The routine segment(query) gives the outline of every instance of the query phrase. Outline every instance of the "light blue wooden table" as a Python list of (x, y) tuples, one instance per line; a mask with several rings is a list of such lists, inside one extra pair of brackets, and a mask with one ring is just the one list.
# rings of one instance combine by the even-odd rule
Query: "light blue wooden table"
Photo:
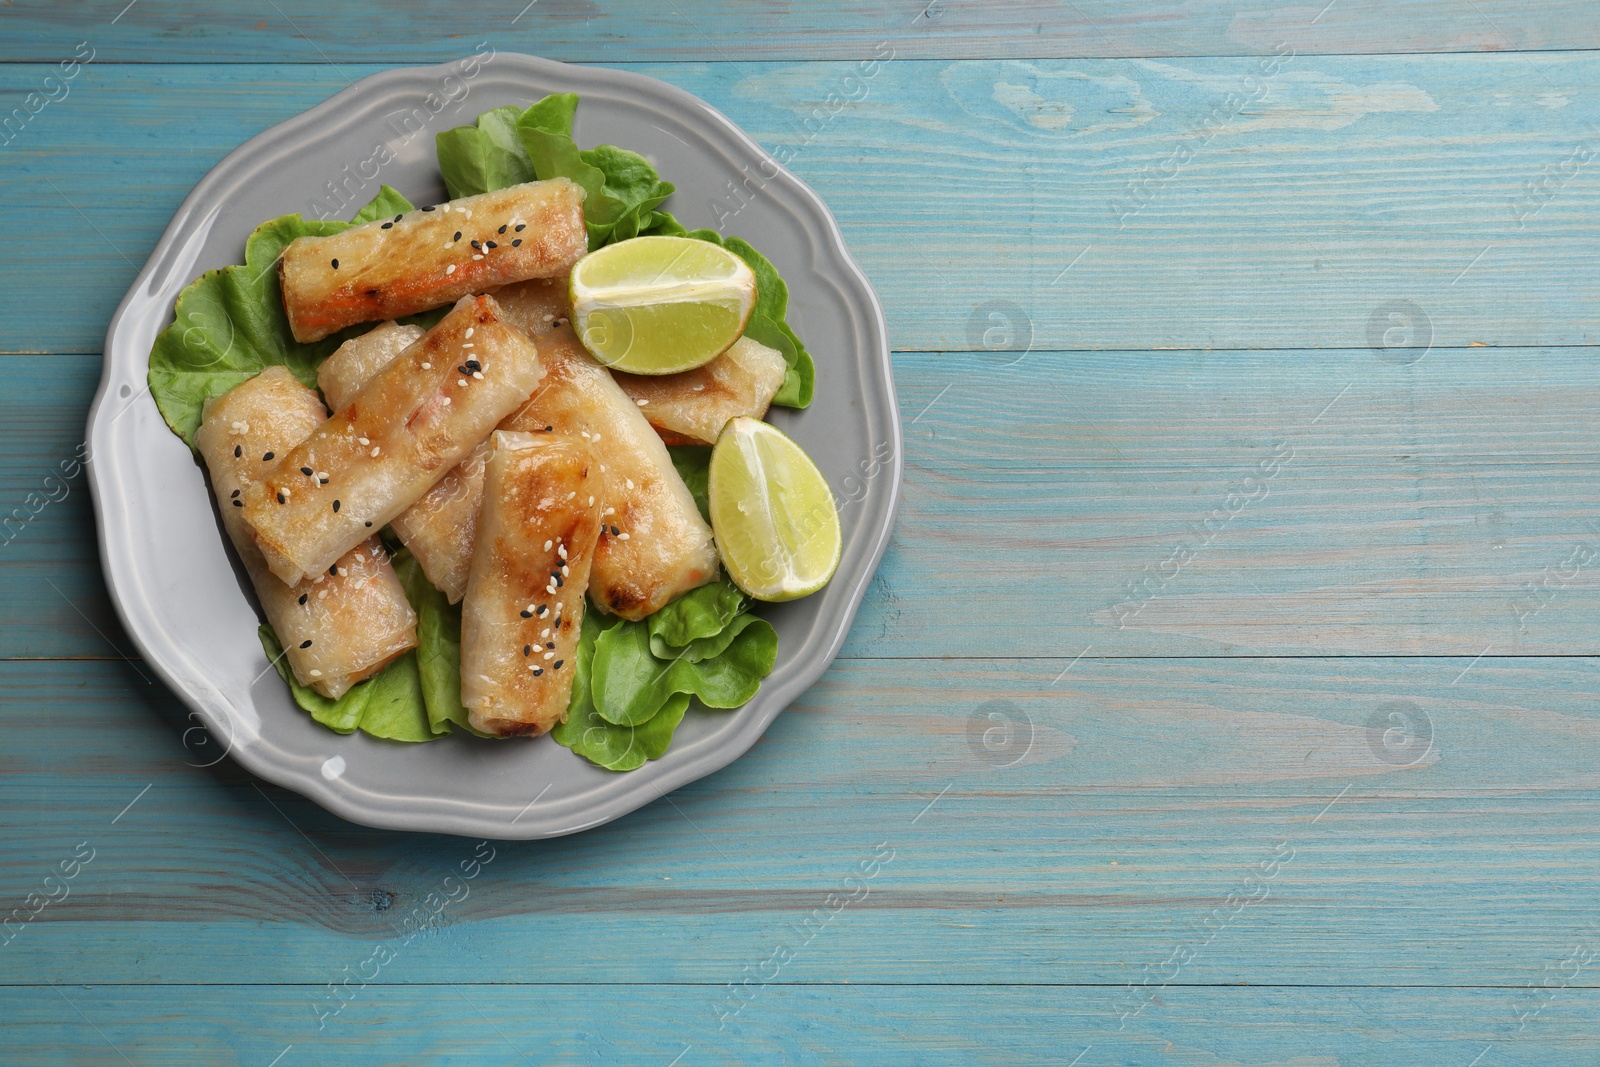
[[(1600, 25), (1590, 2), (1073, 0), (1005, 5), (542, 0), (476, 5), (21, 0), (0, 9), (0, 514), (0, 914), (22, 907), (64, 861), (77, 869), (70, 895), (0, 942), (0, 1064), (505, 1064), (1543, 1065), (1600, 1063), (1600, 253)], [(437, 928), (396, 952), (398, 922), (475, 850), (472, 842), (359, 829), (207, 755), (177, 702), (129, 652), (102, 585), (78, 449), (107, 319), (184, 193), (236, 144), (379, 68), (459, 57), (480, 43), (564, 60), (630, 66), (700, 94), (791, 165), (829, 204), (886, 307), (906, 434), (907, 476), (897, 533), (841, 659), (745, 759), (605, 829), (556, 842), (502, 846)], [(822, 923), (827, 898), (876, 855), (868, 891)]]

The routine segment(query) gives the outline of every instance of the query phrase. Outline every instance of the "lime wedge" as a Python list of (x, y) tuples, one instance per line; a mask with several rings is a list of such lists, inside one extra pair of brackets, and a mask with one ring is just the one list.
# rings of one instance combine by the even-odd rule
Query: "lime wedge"
[(734, 253), (709, 242), (680, 237), (654, 236), (631, 239), (604, 247), (582, 258), (570, 273), (570, 289), (573, 325), (586, 348), (607, 367), (636, 374), (659, 375), (699, 368), (727, 350), (743, 333), (756, 299), (756, 279), (750, 267)]
[(713, 449), (709, 467), (709, 510), (719, 554), (732, 580), (742, 591), (762, 601), (788, 601), (816, 592), (830, 580), (840, 561), (842, 541), (838, 512), (826, 479), (799, 445), (771, 425), (750, 417), (738, 417), (726, 424)]

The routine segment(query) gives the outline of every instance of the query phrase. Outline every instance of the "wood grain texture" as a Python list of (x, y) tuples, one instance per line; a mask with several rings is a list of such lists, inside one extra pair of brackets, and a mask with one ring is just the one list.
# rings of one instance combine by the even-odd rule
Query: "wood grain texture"
[[(1181, 982), (1316, 985), (1525, 985), (1596, 928), (1584, 902), (1600, 890), (1595, 787), (1600, 740), (1594, 660), (1143, 660), (1018, 663), (840, 662), (736, 764), (606, 828), (554, 842), (498, 845), (466, 893), (412, 942), (403, 923), (475, 855), (471, 840), (365, 831), (221, 762), (186, 732), (177, 701), (120, 663), (10, 663), (0, 716), (5, 735), (0, 900), (18, 908), (79, 841), (96, 850), (65, 900), (48, 908), (0, 951), (0, 983), (327, 982), (382, 943), (405, 948), (392, 982), (699, 982), (722, 985), (794, 937), (813, 947), (782, 968), (783, 982), (1126, 984), (1185, 944), (1195, 949)], [(835, 893), (857, 897), (808, 937), (804, 920)], [(861, 879), (863, 861), (887, 853), (873, 877)], [(1229, 909), (1230, 893), (1258, 895)]]
[[(487, 1063), (625, 1063), (685, 1067), (751, 1064), (1006, 1067), (1069, 1064), (1078, 1055), (1077, 1067), (1192, 1065), (1235, 1067), (1467, 1063), (1489, 1049), (1480, 1063), (1524, 1067), (1561, 1067), (1592, 1064), (1590, 1039), (1600, 1017), (1600, 999), (1593, 988), (1565, 988), (1519, 1033), (1517, 1015), (1529, 1001), (1506, 989), (1166, 989), (1160, 1005), (1117, 1029), (1098, 990), (1000, 985), (991, 987), (767, 986), (724, 1031), (712, 1012), (719, 989), (690, 986), (596, 986), (553, 984), (534, 987), (370, 987), (319, 1032), (309, 988), (266, 985), (135, 988), (63, 986), (0, 991), (0, 1031), (23, 1063), (128, 1063), (144, 1067), (213, 1067), (217, 1064), (334, 1063), (356, 1067), (418, 1063), (472, 1067)], [(173, 1002), (184, 1005), (185, 1025), (173, 1026)]]
[(943, 59), (968, 58), (1202, 56), (1257, 54), (1287, 40), (1302, 52), (1363, 53), (1521, 51), (1596, 47), (1600, 42), (1587, 6), (1568, 0), (1539, 4), (1518, 0), (1438, 3), (1421, 0), (1348, 0), (1326, 8), (1320, 3), (1267, 5), (1238, 2), (1082, 0), (1065, 6), (1037, 1), (991, 5), (939, 0), (902, 4), (866, 4), (837, 0), (806, 4), (717, 2), (657, 5), (638, 0), (522, 0), (474, 8), (428, 0), (371, 8), (292, 0), (260, 9), (223, 11), (195, 0), (127, 9), (114, 0), (71, 11), (42, 0), (23, 0), (8, 7), (0, 61), (51, 61), (86, 37), (115, 62), (247, 63), (264, 61), (321, 64), (369, 61), (423, 63), (454, 59), (466, 43), (488, 39), (499, 49), (528, 51), (567, 61), (608, 62), (619, 58), (702, 62), (792, 59), (799, 41), (808, 60), (858, 58), (888, 39), (910, 57)]
[[(1454, 347), (1591, 344), (1600, 333), (1589, 252), (1600, 237), (1594, 178), (1600, 101), (1585, 89), (1600, 76), (1600, 53), (1501, 56), (1291, 57), (1272, 75), (1260, 59), (888, 62), (863, 81), (854, 64), (739, 63), (634, 65), (707, 98), (770, 150), (792, 152), (791, 168), (831, 205), (852, 250), (883, 297), (895, 349), (1095, 349), (1368, 348), (1373, 339)], [(81, 71), (68, 98), (47, 106), (1, 151), (13, 193), (34, 209), (0, 216), (0, 241), (19, 248), (47, 233), (78, 254), (79, 269), (59, 279), (60, 294), (85, 313), (62, 317), (27, 293), (27, 258), (0, 263), (0, 311), (11, 326), (0, 346), (9, 351), (98, 351), (102, 326), (182, 197), (214, 162), (251, 135), (330, 95), (373, 66), (132, 66), (94, 63)], [(688, 220), (738, 232), (737, 204), (679, 195), (670, 206)], [(47, 67), (0, 67), (0, 112), (41, 86)], [(501, 102), (466, 96), (461, 121)], [(1391, 320), (1395, 300), (1416, 308)]]

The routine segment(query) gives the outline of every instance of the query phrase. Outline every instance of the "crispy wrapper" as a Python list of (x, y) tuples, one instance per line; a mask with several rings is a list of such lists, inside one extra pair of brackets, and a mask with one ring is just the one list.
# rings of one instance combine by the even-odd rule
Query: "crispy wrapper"
[(588, 250), (582, 207), (584, 190), (564, 177), (547, 181), (527, 183), (360, 225), (330, 236), (297, 238), (285, 248), (278, 267), (284, 304), (295, 340), (306, 344), (358, 323), (401, 317), (452, 303), (462, 297), (520, 281), (564, 275)]
[(462, 700), (474, 729), (503, 736), (541, 734), (565, 719), (570, 701), (583, 607), (600, 526), (601, 498), (596, 494), (597, 460), (588, 444), (573, 435), (515, 433), (496, 431), (485, 467), (483, 504), (462, 616), (461, 666)]
[(313, 576), (420, 499), (494, 430), (497, 424), (527, 398), (539, 380), (540, 366), (535, 347), (523, 332), (504, 323), (492, 297), (465, 297), (448, 316), (364, 385), (347, 403), (245, 490), (243, 512), (272, 571), (288, 583)]
[(380, 541), (370, 536), (338, 559), (333, 574), (324, 573), (290, 586), (270, 572), (238, 505), (246, 489), (277, 464), (264, 456), (283, 454), (314, 431), (326, 415), (320, 400), (284, 367), (272, 367), (209, 403), (196, 442), (208, 468), (224, 525), (255, 588), (264, 613), (285, 650), (286, 658), (298, 682), (334, 699), (417, 644), (415, 616)]

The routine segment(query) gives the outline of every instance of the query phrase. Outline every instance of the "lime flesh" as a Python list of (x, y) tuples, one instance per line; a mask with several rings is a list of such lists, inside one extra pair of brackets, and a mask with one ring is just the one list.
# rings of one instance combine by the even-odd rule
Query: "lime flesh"
[(605, 366), (635, 374), (671, 374), (700, 367), (725, 351), (742, 335), (756, 300), (756, 281), (750, 267), (730, 251), (709, 242), (677, 237), (640, 237), (610, 245), (587, 255), (573, 269), (569, 283), (574, 327), (585, 347)]
[(709, 511), (719, 553), (732, 581), (744, 592), (762, 601), (789, 601), (818, 591), (831, 579), (839, 563), (842, 547), (840, 521), (831, 490), (820, 471), (797, 443), (771, 425), (746, 416), (729, 421), (714, 446), (709, 469)]

